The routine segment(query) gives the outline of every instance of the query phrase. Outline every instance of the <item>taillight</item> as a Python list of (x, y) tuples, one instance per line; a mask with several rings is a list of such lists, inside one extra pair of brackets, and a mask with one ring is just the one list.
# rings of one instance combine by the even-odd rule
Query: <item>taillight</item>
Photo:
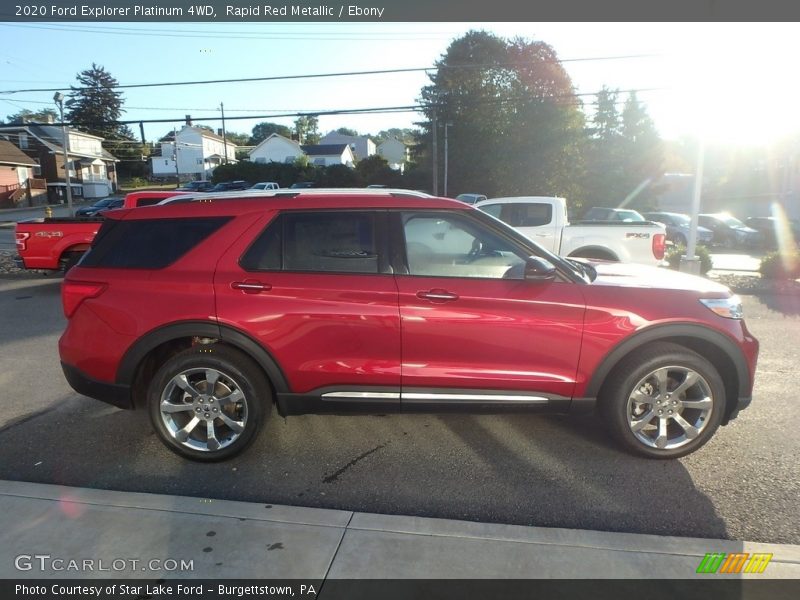
[(84, 300), (97, 297), (106, 289), (107, 285), (103, 283), (72, 281), (65, 279), (62, 285), (62, 303), (64, 312), (66, 317), (70, 318)]
[(17, 251), (20, 252), (27, 250), (27, 241), (31, 234), (28, 232), (15, 232), (15, 238)]
[(654, 234), (652, 240), (652, 251), (654, 256), (657, 260), (661, 260), (664, 258), (666, 246), (666, 238), (665, 234), (658, 233), (660, 234)]

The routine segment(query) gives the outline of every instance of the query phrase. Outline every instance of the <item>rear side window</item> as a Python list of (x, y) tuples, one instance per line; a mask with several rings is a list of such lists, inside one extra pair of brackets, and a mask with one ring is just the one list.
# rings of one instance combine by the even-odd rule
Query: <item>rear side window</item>
[(92, 248), (80, 263), (82, 267), (159, 269), (170, 265), (216, 231), (229, 220), (229, 217), (205, 217), (201, 218), (157, 219), (123, 221), (108, 219), (104, 222), (94, 241)]
[(252, 271), (269, 270), (353, 273), (379, 273), (379, 259), (375, 231), (375, 214), (362, 212), (321, 212), (317, 213), (286, 213), (278, 217), (259, 237), (244, 255), (240, 262), (243, 269)]
[(513, 227), (529, 227), (542, 226), (550, 224), (552, 220), (552, 205), (543, 203), (510, 203), (502, 205), (502, 209), (499, 218), (504, 222)]

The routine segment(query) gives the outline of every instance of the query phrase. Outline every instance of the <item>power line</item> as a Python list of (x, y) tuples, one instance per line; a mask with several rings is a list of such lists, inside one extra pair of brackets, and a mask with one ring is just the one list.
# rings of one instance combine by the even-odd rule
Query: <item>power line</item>
[[(443, 65), (428, 67), (421, 67), (325, 73), (258, 77), (172, 82), (128, 84), (112, 86), (107, 89), (123, 89), (217, 84), (224, 83), (239, 83), (263, 81), (277, 81), (356, 76), (425, 72), (435, 70), (479, 69), (506, 68), (518, 66), (535, 66), (540, 64), (608, 60), (618, 60), (647, 57), (652, 55), (627, 55), (623, 56), (593, 57), (566, 59), (556, 59), (531, 62), (519, 62), (484, 64), (460, 65)], [(1, 90), (0, 94), (12, 94), (30, 92), (60, 92), (63, 88), (34, 88), (10, 90)], [(94, 88), (79, 87), (70, 89), (74, 91), (90, 90)]]

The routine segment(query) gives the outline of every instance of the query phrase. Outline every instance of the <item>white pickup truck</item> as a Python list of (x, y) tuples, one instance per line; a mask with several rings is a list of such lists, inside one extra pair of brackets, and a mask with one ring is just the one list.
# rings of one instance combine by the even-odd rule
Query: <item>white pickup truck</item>
[(567, 217), (566, 199), (558, 197), (529, 196), (490, 199), (476, 203), (476, 207), (512, 226), (524, 235), (552, 252), (563, 256), (588, 258), (653, 265), (657, 265), (664, 258), (666, 239), (665, 225), (652, 222), (627, 222), (587, 221), (570, 224)]

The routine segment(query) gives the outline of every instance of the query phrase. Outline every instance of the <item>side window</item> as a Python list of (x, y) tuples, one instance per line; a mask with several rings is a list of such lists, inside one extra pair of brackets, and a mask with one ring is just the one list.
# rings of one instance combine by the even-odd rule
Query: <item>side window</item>
[(480, 209), (486, 213), (496, 218), (500, 219), (502, 210), (504, 205), (500, 204), (493, 204), (491, 205), (481, 206)]
[(229, 217), (203, 217), (199, 218), (143, 219), (121, 221), (113, 219), (105, 220), (93, 242), (92, 247), (81, 262), (81, 267), (160, 269), (170, 265), (214, 233), (228, 221)]
[(503, 206), (500, 218), (506, 223), (513, 227), (531, 227), (542, 226), (550, 224), (552, 220), (552, 205), (541, 203), (511, 203)]
[(525, 261), (508, 242), (477, 224), (457, 215), (407, 213), (403, 217), (407, 259), (410, 275), (422, 276), (508, 279), (523, 279)]
[(326, 212), (315, 213), (285, 213), (272, 222), (248, 250), (239, 263), (246, 270), (269, 270), (358, 273), (379, 273), (379, 258), (375, 233), (375, 214), (356, 212)]

